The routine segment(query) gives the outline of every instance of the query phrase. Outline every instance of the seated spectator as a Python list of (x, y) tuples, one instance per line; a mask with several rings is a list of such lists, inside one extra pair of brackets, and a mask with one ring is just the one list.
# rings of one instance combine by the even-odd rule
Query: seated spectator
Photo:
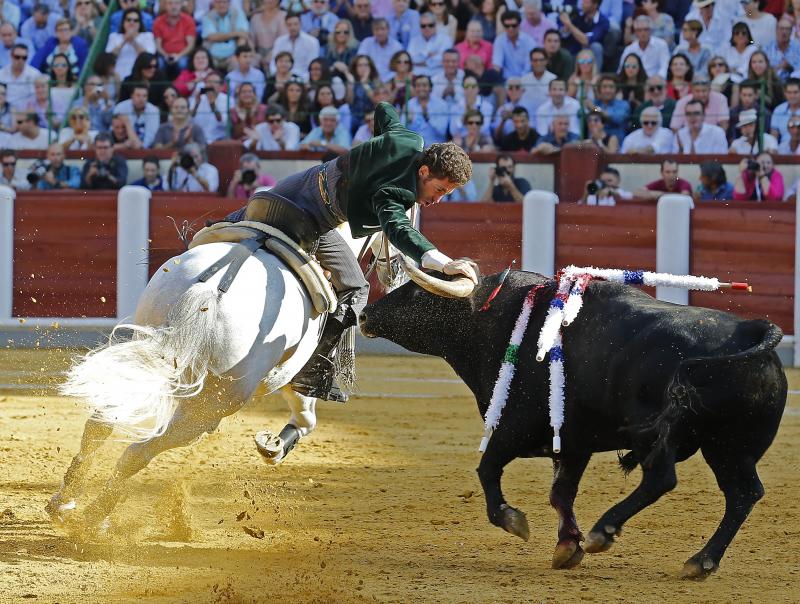
[[(778, 22), (776, 32), (776, 40), (766, 45), (763, 49), (766, 54), (768, 61), (782, 81), (786, 81), (796, 69), (800, 69), (800, 42), (796, 37), (792, 36), (793, 24), (788, 15), (784, 15)], [(3, 33), (0, 29), (0, 38)]]
[(218, 69), (224, 70), (238, 46), (248, 45), (248, 23), (245, 13), (241, 10), (230, 7), (230, 0), (213, 0), (213, 9), (206, 14), (202, 21), (202, 32), (204, 41), (209, 49), (214, 65)]
[(800, 116), (800, 79), (794, 78), (790, 78), (786, 83), (784, 87), (784, 92), (787, 100), (775, 109), (772, 115), (770, 130), (772, 134), (782, 142), (789, 134), (787, 126), (791, 117)]
[(717, 3), (713, 0), (695, 0), (693, 9), (686, 15), (686, 20), (696, 19), (701, 23), (702, 29), (699, 39), (702, 44), (712, 49), (718, 49), (729, 43), (733, 16), (732, 11), (728, 13), (728, 8), (721, 3)]
[(15, 28), (21, 27), (20, 26), (22, 14), (19, 3), (0, 1), (0, 21), (10, 23)]
[(412, 33), (419, 30), (420, 15), (417, 11), (409, 8), (409, 0), (392, 0), (393, 11), (386, 17), (390, 32), (390, 36), (399, 41), (404, 48), (408, 47)]
[(68, 112), (67, 126), (62, 128), (59, 132), (58, 141), (64, 149), (73, 150), (86, 150), (90, 149), (97, 134), (97, 130), (91, 130), (90, 127), (89, 115), (86, 109), (79, 106), (75, 106)]
[(173, 84), (181, 96), (196, 98), (200, 93), (204, 86), (205, 80), (210, 74), (215, 73), (211, 66), (211, 56), (206, 48), (200, 46), (195, 49), (192, 54), (187, 66), (178, 75)]
[(523, 20), (521, 24), (521, 31), (527, 34), (533, 39), (537, 46), (542, 46), (545, 34), (548, 30), (557, 29), (558, 25), (542, 14), (542, 0), (524, 0), (522, 4), (523, 14)]
[(127, 115), (114, 115), (111, 121), (110, 132), (114, 152), (123, 151), (127, 149), (142, 149), (142, 142), (138, 137)]
[(453, 46), (457, 37), (458, 21), (454, 15), (450, 14), (450, 6), (443, 0), (430, 0), (427, 4), (429, 9), (434, 17), (436, 25), (436, 30), (438, 34), (446, 36), (450, 42), (449, 47)]
[(770, 152), (777, 152), (778, 146), (777, 140), (773, 136), (766, 132), (760, 138), (757, 134), (758, 116), (754, 108), (740, 112), (739, 121), (735, 126), (741, 131), (741, 136), (733, 141), (729, 149), (729, 153), (743, 155), (753, 156), (763, 151)]
[(630, 54), (637, 54), (642, 62), (645, 72), (648, 76), (659, 75), (666, 78), (670, 54), (669, 46), (663, 39), (652, 36), (653, 23), (651, 18), (645, 15), (641, 15), (633, 21), (633, 29), (636, 39), (624, 49), (620, 63), (621, 66)]
[(523, 107), (515, 107), (512, 112), (512, 121), (514, 125), (514, 129), (511, 133), (504, 135), (501, 139), (499, 146), (500, 150), (508, 152), (521, 151), (530, 152), (534, 147), (538, 141), (539, 137), (535, 130), (530, 127), (529, 116), (527, 110)]
[(116, 56), (111, 53), (104, 52), (99, 54), (94, 63), (94, 75), (101, 79), (101, 84), (106, 94), (107, 99), (112, 105), (118, 100), (121, 84), (121, 80), (116, 71)]
[(506, 8), (505, 3), (495, 0), (483, 0), (474, 4), (479, 6), (478, 12), (473, 12), (472, 19), (477, 21), (482, 25), (484, 39), (490, 41), (494, 41), (498, 35), (503, 32), (500, 28), (500, 19)]
[[(283, 51), (290, 52), (294, 60), (294, 71), (303, 78), (308, 72), (308, 68), (312, 60), (318, 57), (320, 52), (320, 45), (317, 39), (301, 30), (301, 23), (299, 14), (288, 13), (285, 19), (287, 34), (278, 37), (273, 47), (273, 56), (269, 72), (274, 73), (276, 69), (275, 58)], [(388, 37), (388, 26), (386, 32)], [(395, 50), (403, 49), (400, 47)]]
[(347, 92), (347, 88), (342, 79), (337, 73), (333, 74), (324, 59), (318, 58), (313, 60), (309, 66), (309, 71), (307, 75), (309, 100), (313, 101), (319, 87), (323, 85), (329, 86), (332, 90), (335, 102), (340, 103), (344, 103)]
[(512, 202), (521, 203), (525, 194), (532, 189), (529, 182), (525, 179), (514, 176), (516, 162), (509, 154), (499, 154), (496, 159), (495, 165), (489, 168), (489, 177), (488, 184), (481, 201), (488, 202)]
[(347, 132), (351, 132), (352, 120), (349, 105), (343, 103), (337, 106), (333, 90), (329, 84), (318, 85), (312, 100), (310, 115), (312, 128), (320, 125), (319, 121), (317, 117), (325, 107), (332, 107), (338, 110), (339, 117), (339, 126)]
[[(591, 50), (585, 49), (579, 52), (576, 57), (575, 69), (568, 82), (568, 96), (581, 100), (594, 100), (595, 96), (595, 89), (598, 82), (598, 69), (596, 60)], [(535, 48), (531, 57), (537, 50)], [(530, 77), (530, 73), (524, 77)], [(526, 96), (528, 91), (526, 87)]]
[(560, 33), (556, 28), (545, 32), (543, 47), (547, 55), (548, 61), (546, 67), (547, 71), (555, 74), (560, 79), (566, 82), (574, 71), (574, 62), (572, 54), (561, 47), (561, 37)]
[(16, 44), (11, 51), (12, 60), (11, 64), (0, 69), (0, 83), (5, 84), (7, 91), (7, 101), (13, 109), (24, 109), (34, 97), (34, 80), (43, 74), (26, 63), (29, 57), (28, 47), (23, 44)]
[(553, 119), (556, 114), (565, 115), (569, 117), (569, 129), (576, 137), (580, 129), (577, 116), (580, 109), (580, 105), (578, 101), (570, 97), (566, 96), (566, 85), (564, 81), (559, 79), (550, 81), (548, 89), (549, 100), (541, 104), (537, 112), (536, 121), (536, 130), (540, 136), (544, 136), (552, 131), (551, 125)]
[(59, 19), (56, 24), (55, 36), (48, 39), (36, 53), (31, 61), (31, 66), (43, 72), (49, 71), (52, 63), (59, 54), (67, 57), (73, 76), (77, 77), (85, 62), (88, 54), (88, 44), (81, 38), (73, 35), (70, 19)]
[(391, 103), (397, 108), (403, 109), (407, 102), (407, 95), (413, 91), (413, 84), (412, 61), (410, 55), (404, 50), (400, 50), (391, 57), (389, 67), (393, 75), (384, 82), (389, 87), (391, 94)]
[(47, 158), (44, 162), (40, 160), (34, 163), (29, 173), (28, 179), (35, 183), (38, 190), (78, 189), (81, 181), (81, 174), (78, 168), (64, 163), (65, 156), (63, 147), (58, 143), (52, 143), (47, 149)]
[(21, 37), (29, 41), (33, 47), (33, 52), (37, 51), (44, 46), (48, 39), (54, 37), (56, 33), (55, 26), (60, 17), (59, 15), (50, 12), (50, 7), (44, 3), (38, 3), (34, 8), (30, 17), (24, 21), (20, 27), (19, 32)]
[[(740, 133), (736, 123), (739, 121), (741, 113), (748, 111), (755, 111), (757, 116), (761, 118), (759, 95), (759, 91), (760, 87), (758, 82), (746, 80), (740, 84), (739, 91), (739, 105), (730, 110), (731, 123), (728, 133), (730, 139), (735, 139), (739, 137)], [(771, 112), (765, 107), (763, 113), (763, 128), (766, 133), (771, 130)]]
[(153, 142), (152, 149), (166, 148), (182, 150), (184, 146), (190, 143), (196, 143), (202, 148), (206, 147), (206, 141), (203, 130), (193, 122), (189, 112), (188, 100), (183, 97), (177, 97), (172, 104), (170, 112), (170, 120), (159, 127)]
[(17, 35), (17, 30), (10, 22), (0, 23), (0, 68), (5, 67), (12, 62), (11, 53), (15, 44), (24, 44), (28, 46), (29, 57), (33, 55), (33, 45), (28, 41), (22, 38)]
[(565, 114), (557, 113), (552, 120), (552, 131), (546, 134), (540, 138), (538, 143), (532, 151), (535, 154), (552, 154), (560, 152), (563, 146), (567, 144), (578, 140), (579, 136), (570, 130), (570, 126), (571, 116)]
[(76, 78), (71, 68), (69, 60), (66, 55), (58, 54), (54, 58), (51, 64), (50, 75), (50, 88), (49, 92), (51, 117), (50, 128), (59, 128), (66, 118), (66, 114), (77, 89), (76, 82)]
[(619, 171), (612, 167), (606, 167), (602, 171), (598, 180), (587, 182), (584, 192), (584, 196), (577, 202), (580, 204), (602, 206), (614, 206), (621, 201), (628, 201), (633, 199), (633, 193), (621, 188), (621, 177)]
[(174, 79), (180, 71), (186, 69), (190, 53), (193, 51), (197, 37), (196, 24), (192, 16), (182, 10), (182, 0), (166, 0), (162, 6), (166, 7), (166, 11), (153, 21), (152, 31), (161, 68), (164, 69), (169, 79)]
[(482, 123), (481, 132), (491, 138), (491, 120), (494, 113), (494, 108), (489, 99), (480, 95), (478, 81), (471, 75), (464, 78), (462, 85), (463, 92), (462, 99), (450, 109), (450, 120), (449, 131), (452, 138), (466, 134), (466, 129), (463, 122), (465, 114), (470, 111), (477, 111), (482, 117)]
[(353, 27), (354, 36), (359, 43), (372, 35), (372, 24), (373, 20), (372, 11), (370, 0), (355, 0), (353, 3), (353, 14), (349, 16)]
[(778, 147), (778, 154), (783, 155), (796, 155), (800, 154), (800, 116), (794, 116), (789, 119), (788, 126), (789, 136), (783, 138)]
[(245, 128), (254, 128), (256, 124), (263, 122), (266, 115), (266, 106), (260, 103), (256, 94), (256, 90), (253, 84), (246, 82), (239, 85), (236, 94), (236, 103), (230, 110), (231, 138), (238, 140), (244, 140), (246, 136), (245, 132)]
[(264, 0), (261, 10), (257, 10), (250, 18), (250, 42), (259, 56), (259, 65), (267, 72), (272, 56), (274, 44), (278, 37), (287, 34), (285, 20), (287, 13), (280, 9), (280, 0)]
[[(620, 91), (619, 95), (622, 100), (626, 100), (635, 111), (644, 101), (646, 94), (645, 84), (648, 79), (641, 60), (637, 54), (630, 54), (622, 63), (617, 75), (619, 83)], [(655, 75), (650, 77), (663, 79), (660, 75)]]
[(711, 84), (711, 90), (721, 93), (727, 99), (729, 106), (734, 105), (738, 97), (738, 83), (742, 78), (731, 73), (724, 58), (717, 56), (713, 56), (709, 61), (708, 71)]
[(86, 161), (82, 171), (80, 188), (94, 190), (118, 190), (127, 183), (127, 164), (125, 159), (114, 154), (111, 135), (102, 131), (96, 136), (94, 145), (95, 153), (95, 158)]
[(771, 155), (767, 152), (760, 152), (754, 161), (748, 158), (740, 161), (739, 168), (739, 174), (736, 179), (733, 191), (733, 200), (772, 201), (782, 201), (784, 197), (784, 184), (783, 175), (775, 166)]
[[(490, 136), (483, 130), (484, 122), (484, 117), (479, 111), (473, 110), (467, 110), (464, 114), (462, 119), (464, 134), (455, 135), (452, 140), (457, 145), (468, 153), (485, 152), (494, 152), (496, 149)], [(528, 130), (535, 136), (535, 132), (527, 125)], [(524, 150), (530, 150), (531, 146)], [(518, 109), (524, 111), (523, 107)], [(526, 125), (527, 123), (527, 113), (526, 115)]]
[(692, 83), (692, 93), (684, 97), (677, 102), (669, 127), (674, 131), (680, 130), (686, 122), (684, 114), (689, 103), (700, 102), (704, 107), (704, 118), (707, 123), (717, 125), (724, 130), (728, 128), (730, 116), (727, 100), (722, 94), (711, 90), (709, 79), (703, 74), (695, 74)]
[(73, 35), (84, 40), (88, 46), (91, 46), (97, 35), (98, 29), (103, 19), (98, 14), (96, 4), (91, 0), (76, 0), (74, 4), (74, 12), (71, 19), (71, 23), (73, 30)]
[(265, 151), (293, 151), (299, 149), (300, 137), (300, 131), (298, 125), (285, 121), (285, 112), (280, 106), (274, 104), (267, 106), (266, 117), (266, 122), (257, 124), (254, 128), (244, 129), (248, 138), (243, 142), (245, 147), (252, 150)]
[[(246, 45), (236, 47), (234, 65), (236, 66), (227, 74), (226, 79), (229, 89), (236, 91), (240, 84), (247, 82), (253, 85), (257, 99), (262, 99), (265, 91), (265, 76), (260, 70), (252, 66), (254, 55), (252, 48)], [(231, 98), (231, 102), (235, 102), (235, 98)]]
[[(114, 32), (121, 31), (121, 27), (123, 23), (125, 12), (130, 9), (141, 9), (142, 3), (138, 0), (119, 0), (118, 9), (110, 16), (109, 23), (109, 31)], [(142, 15), (144, 30), (149, 32), (153, 30), (154, 18), (150, 12), (144, 11)]]
[(160, 172), (160, 163), (158, 158), (154, 156), (148, 156), (142, 160), (142, 169), (143, 177), (131, 183), (134, 186), (141, 186), (153, 191), (164, 191), (164, 184)]
[[(546, 70), (546, 55), (543, 49), (537, 47), (531, 51), (530, 56), (531, 71), (522, 76), (520, 80), (523, 89), (522, 104), (528, 111), (529, 115), (535, 115), (540, 105), (547, 100), (549, 83), (556, 79), (556, 75)], [(589, 57), (592, 63), (588, 66), (591, 72), (594, 68), (594, 56), (587, 50), (588, 54), (579, 59), (579, 63), (576, 69), (576, 75), (579, 71), (582, 75), (585, 71), (586, 67), (585, 63), (580, 63), (581, 60), (586, 61)], [(580, 94), (578, 90), (578, 82), (573, 74), (569, 88), (571, 91), (574, 84), (576, 94)], [(589, 80), (594, 80), (593, 75)], [(594, 90), (590, 85), (589, 89)], [(568, 94), (573, 97), (576, 95)]]
[(724, 169), (718, 160), (711, 160), (703, 162), (700, 166), (700, 184), (694, 194), (694, 201), (721, 201), (733, 199), (733, 185), (727, 181), (726, 175)]
[(690, 183), (678, 176), (678, 163), (672, 160), (663, 160), (661, 164), (661, 179), (649, 183), (642, 188), (635, 191), (634, 196), (639, 199), (652, 200), (656, 201), (662, 196), (667, 193), (678, 194), (683, 194), (692, 196), (692, 188)]
[(16, 150), (43, 150), (47, 149), (49, 143), (47, 130), (39, 127), (39, 116), (34, 112), (18, 112), (15, 119), (17, 127), (17, 131), (8, 138), (7, 147)]
[(631, 124), (633, 128), (641, 127), (641, 116), (647, 107), (652, 107), (656, 108), (660, 111), (662, 119), (661, 126), (668, 128), (676, 105), (674, 99), (666, 97), (666, 81), (658, 75), (647, 79), (645, 90), (645, 101), (638, 106), (631, 119)]
[(240, 168), (236, 170), (229, 184), (226, 197), (241, 200), (246, 202), (257, 189), (263, 187), (272, 187), (276, 184), (276, 180), (272, 177), (266, 174), (261, 173), (260, 159), (252, 153), (245, 153), (240, 159)]
[(690, 94), (690, 86), (694, 73), (693, 68), (688, 58), (680, 52), (672, 56), (669, 63), (667, 73), (667, 95), (677, 101), (684, 96)]
[(203, 149), (195, 143), (190, 143), (184, 147), (182, 152), (174, 155), (168, 172), (168, 176), (165, 188), (171, 191), (213, 193), (218, 192), (219, 182), (219, 177), (217, 168), (207, 162)]
[(5, 84), (0, 83), (0, 137), (12, 132), (15, 130), (15, 125), (13, 111), (7, 100), (6, 89)]
[(365, 114), (363, 122), (356, 132), (354, 136), (353, 135), (352, 148), (368, 140), (374, 136), (374, 109)]
[(459, 54), (459, 67), (465, 68), (466, 59), (471, 56), (477, 56), (481, 61), (486, 69), (491, 68), (491, 64), (493, 48), (493, 44), (483, 38), (483, 29), (480, 22), (473, 20), (468, 23), (464, 40), (454, 46)]
[(283, 93), (279, 94), (278, 104), (286, 110), (286, 120), (295, 123), (300, 129), (301, 135), (307, 134), (311, 129), (310, 108), (304, 85), (302, 80), (292, 80), (285, 85)]
[[(417, 75), (426, 75), (433, 78), (442, 68), (442, 60), (444, 52), (452, 47), (452, 42), (448, 36), (437, 32), (434, 14), (425, 11), (419, 18), (419, 32), (412, 34), (407, 48), (412, 60), (413, 70)], [(455, 50), (455, 67), (458, 68), (460, 57)]]
[(478, 82), (480, 95), (486, 97), (494, 97), (494, 104), (501, 105), (505, 101), (504, 78), (500, 73), (493, 69), (485, 69), (481, 61), (478, 57), (473, 55), (467, 58), (465, 65), (464, 76), (470, 75), (476, 78)]
[(0, 171), (0, 185), (8, 186), (16, 190), (28, 190), (32, 187), (27, 179), (23, 176), (18, 175), (16, 171), (17, 161), (17, 157), (15, 151), (11, 149), (3, 149), (0, 153), (0, 161), (2, 161), (2, 171)]
[(402, 116), (406, 127), (422, 136), (426, 147), (432, 144), (446, 142), (449, 119), (449, 108), (443, 100), (431, 94), (432, 88), (431, 79), (427, 76), (422, 75), (414, 77), (414, 91), (415, 95), (408, 103), (406, 113)]
[(330, 5), (329, 0), (314, 0), (309, 7), (311, 9), (305, 12), (301, 15), (301, 27), (304, 32), (317, 39), (321, 48), (327, 44), (336, 25), (339, 19), (330, 9)]
[(329, 151), (338, 154), (342, 154), (350, 149), (352, 141), (349, 133), (343, 128), (339, 126), (339, 112), (335, 107), (330, 106), (323, 108), (319, 115), (320, 126), (313, 129), (301, 142), (299, 148), (300, 150), (324, 152)]
[(130, 99), (118, 103), (113, 110), (113, 114), (123, 114), (127, 117), (143, 147), (150, 148), (160, 125), (160, 114), (158, 108), (148, 101), (149, 90), (147, 84), (139, 84), (134, 86)]
[(591, 50), (594, 55), (596, 63), (602, 64), (604, 55), (603, 42), (609, 30), (609, 20), (599, 10), (601, 0), (582, 0), (581, 5), (582, 11), (571, 15), (565, 11), (559, 12), (559, 20), (565, 33), (563, 43), (566, 49), (575, 55), (583, 49)]
[(144, 28), (140, 11), (136, 9), (127, 9), (118, 32), (110, 34), (106, 45), (106, 52), (110, 52), (117, 57), (116, 70), (121, 78), (127, 78), (132, 72), (138, 56), (145, 52), (151, 54), (156, 53), (156, 46), (153, 34)]
[(344, 78), (350, 73), (349, 67), (353, 60), (357, 55), (358, 42), (353, 34), (353, 27), (349, 20), (345, 19), (341, 19), (336, 24), (333, 31), (333, 39), (329, 41), (323, 51), (323, 60), (339, 77)]
[(598, 111), (604, 114), (606, 118), (606, 124), (605, 128), (609, 134), (615, 136), (618, 142), (624, 139), (630, 113), (630, 107), (627, 101), (617, 98), (617, 85), (613, 75), (604, 75), (599, 78), (596, 99), (592, 102), (587, 99), (586, 103), (592, 111)]
[(162, 123), (168, 121), (174, 101), (180, 96), (175, 87), (170, 85), (164, 91), (161, 98), (161, 101), (158, 106), (160, 113)]
[(28, 103), (24, 109), (25, 112), (35, 112), (39, 119), (39, 126), (48, 130), (52, 116), (50, 104), (50, 97), (49, 93), (50, 81), (49, 76), (45, 75), (41, 75), (34, 80), (34, 97)]
[(750, 56), (748, 67), (747, 75), (748, 81), (755, 81), (765, 86), (764, 100), (768, 108), (773, 109), (785, 101), (782, 82), (774, 70), (769, 64), (767, 56), (763, 51), (758, 50)]
[(678, 153), (687, 154), (726, 154), (728, 147), (727, 139), (722, 128), (706, 122), (703, 104), (699, 101), (692, 100), (685, 105), (685, 120), (687, 124), (677, 132), (675, 142)]
[(286, 51), (282, 51), (276, 55), (275, 59), (276, 71), (271, 75), (267, 76), (265, 84), (264, 101), (270, 103), (276, 102), (286, 83), (293, 79), (297, 79), (301, 77), (293, 72), (294, 61), (290, 53)]
[(80, 108), (84, 110), (89, 117), (89, 122), (88, 126), (90, 130), (98, 131), (107, 131), (110, 127), (112, 109), (112, 105), (109, 101), (108, 92), (103, 85), (101, 78), (95, 74), (86, 78), (83, 88), (83, 94), (73, 102), (73, 108)]
[(459, 62), (457, 51), (451, 48), (445, 51), (442, 56), (441, 67), (431, 78), (433, 88), (432, 95), (445, 101), (449, 108), (453, 108), (463, 100), (464, 92), (462, 84), (465, 74), (458, 66)]
[(222, 91), (222, 77), (215, 72), (211, 72), (204, 80), (202, 86), (196, 88), (197, 94), (192, 96), (190, 106), (194, 123), (202, 128), (208, 144), (227, 137), (227, 126), (228, 98)]
[(616, 153), (619, 149), (619, 138), (614, 134), (609, 134), (607, 130), (608, 116), (601, 111), (593, 110), (585, 116), (587, 138), (583, 142), (587, 144), (593, 145), (606, 152), (611, 153)]
[(166, 76), (158, 69), (158, 59), (156, 55), (148, 52), (144, 52), (137, 56), (133, 64), (132, 70), (129, 76), (125, 77), (120, 86), (120, 90), (118, 98), (119, 102), (129, 99), (134, 86), (147, 83), (149, 91), (149, 97), (153, 102), (153, 104), (160, 103), (163, 98), (164, 91), (170, 84), (167, 80)]
[(682, 41), (677, 47), (674, 52), (684, 54), (689, 60), (695, 73), (705, 73), (708, 67), (708, 63), (712, 54), (708, 46), (701, 44), (700, 37), (703, 31), (703, 25), (700, 21), (692, 19), (685, 21), (682, 26)]
[(507, 77), (520, 77), (529, 70), (529, 54), (536, 46), (532, 38), (520, 31), (521, 15), (518, 11), (509, 10), (504, 12), (501, 19), (505, 32), (497, 36), (493, 45), (492, 64), (493, 68), (502, 73)]
[(674, 143), (674, 137), (672, 131), (661, 126), (663, 122), (661, 111), (652, 105), (642, 111), (640, 119), (641, 127), (627, 135), (623, 142), (621, 152), (625, 154), (629, 153), (642, 154), (666, 154), (675, 152)]
[(732, 74), (733, 81), (737, 82), (747, 77), (747, 69), (750, 57), (758, 48), (753, 41), (749, 27), (744, 23), (740, 21), (735, 24), (732, 31), (732, 37), (729, 44), (724, 46), (720, 54), (727, 64)]
[(763, 12), (759, 9), (764, 5), (758, 0), (743, 1), (741, 3), (745, 14), (741, 21), (747, 24), (752, 33), (752, 36), (755, 44), (762, 48), (774, 42), (776, 38), (776, 29), (777, 21), (775, 16), (769, 13)]

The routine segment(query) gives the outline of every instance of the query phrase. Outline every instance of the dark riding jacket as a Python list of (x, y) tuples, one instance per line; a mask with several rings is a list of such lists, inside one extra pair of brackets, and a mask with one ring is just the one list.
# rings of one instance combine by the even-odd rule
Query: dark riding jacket
[(419, 262), (424, 253), (435, 248), (421, 233), (414, 228), (406, 213), (416, 202), (417, 192), (417, 176), (424, 144), (421, 136), (402, 125), (395, 109), (387, 103), (381, 102), (375, 110), (374, 137), (352, 149), (348, 154), (348, 176), (346, 212), (351, 231), (357, 238), (383, 230), (392, 244), (405, 254)]

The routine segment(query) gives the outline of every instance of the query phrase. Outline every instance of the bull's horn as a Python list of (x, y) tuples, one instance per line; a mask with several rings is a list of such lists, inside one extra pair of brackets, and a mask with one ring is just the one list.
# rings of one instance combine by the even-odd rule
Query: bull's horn
[(473, 281), (466, 277), (462, 277), (449, 281), (436, 278), (424, 272), (415, 266), (411, 261), (404, 257), (404, 261), (405, 269), (411, 279), (418, 285), (429, 292), (439, 296), (451, 298), (463, 298), (470, 295), (474, 289), (475, 285)]

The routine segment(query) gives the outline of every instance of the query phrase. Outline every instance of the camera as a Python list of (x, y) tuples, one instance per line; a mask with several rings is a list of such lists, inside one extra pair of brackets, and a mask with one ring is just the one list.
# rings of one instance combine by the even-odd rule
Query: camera
[(45, 175), (50, 168), (50, 162), (46, 160), (37, 160), (33, 165), (33, 166), (26, 178), (30, 184), (35, 186)]
[(747, 161), (747, 165), (746, 170), (749, 172), (753, 173), (757, 173), (760, 169), (760, 165), (757, 161), (750, 159), (748, 160)]
[(503, 166), (496, 166), (495, 169), (495, 176), (498, 178), (504, 177), (508, 175), (508, 170)]
[(181, 153), (179, 159), (179, 164), (181, 168), (188, 172), (192, 168), (196, 166), (194, 159), (190, 154), (186, 153)]
[(97, 174), (98, 178), (106, 178), (109, 176), (109, 172), (108, 165), (104, 163), (97, 163)]
[(214, 90), (213, 89), (208, 87), (205, 87), (201, 88), (200, 92), (201, 96), (203, 94), (207, 94), (210, 90)]
[(242, 171), (241, 176), (241, 183), (246, 186), (252, 185), (256, 179), (256, 173), (253, 169), (250, 169)]
[(596, 195), (599, 190), (605, 186), (603, 182), (598, 180), (587, 183), (586, 190), (589, 195)]

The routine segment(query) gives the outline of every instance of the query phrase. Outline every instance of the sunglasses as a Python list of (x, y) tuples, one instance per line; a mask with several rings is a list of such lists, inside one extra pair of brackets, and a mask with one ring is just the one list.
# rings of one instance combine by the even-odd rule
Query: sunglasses
[(800, 123), (791, 123), (786, 127), (791, 128), (796, 128), (800, 127)]
[(19, 55), (12, 55), (12, 58), (15, 60), (26, 60), (28, 59), (28, 55), (21, 56)]
[(61, 62), (57, 62), (59, 63), (53, 63), (53, 65), (51, 65), (55, 68), (66, 68), (68, 67), (67, 63)]
[(420, 26), (422, 28), (435, 28), (435, 24), (433, 23), (421, 23)]
[(397, 59), (396, 62), (396, 64), (410, 64), (411, 62), (410, 60), (406, 59)]
[(127, 18), (123, 21), (128, 22), (135, 23), (139, 23), (140, 21), (140, 19), (136, 18)]
[(643, 126), (654, 126), (658, 125), (658, 121), (643, 120), (642, 123)]
[(521, 89), (522, 87), (521, 85), (515, 84), (510, 84), (512, 85), (508, 85), (507, 87), (509, 90), (516, 89)]
[(710, 67), (725, 67), (725, 63), (721, 62), (710, 63)]
[(654, 85), (649, 87), (648, 88), (648, 92), (653, 93), (658, 92), (664, 89), (664, 85)]
[(686, 117), (698, 117), (703, 115), (703, 113), (699, 111), (688, 111), (685, 113)]
[(23, 125), (25, 122), (25, 120), (16, 120), (16, 125)]
[(275, 118), (271, 118), (267, 119), (267, 122), (271, 124), (275, 124), (279, 123), (283, 121), (283, 118), (279, 117), (273, 117)]
[(463, 87), (465, 89), (473, 89), (478, 88), (478, 85), (476, 84), (464, 84)]
[(593, 63), (593, 59), (589, 58), (581, 58), (583, 59), (578, 59), (577, 63), (580, 64), (589, 64)]
[(15, 167), (16, 165), (16, 161), (12, 161), (14, 162), (4, 162), (2, 163), (3, 167)]
[(347, 35), (350, 33), (349, 30), (339, 30), (334, 32), (336, 33), (334, 34), (342, 34)]
[(625, 63), (624, 66), (625, 69), (636, 68), (640, 67), (639, 66), (638, 63)]
[(503, 23), (503, 27), (506, 29), (514, 29), (519, 27), (519, 24), (515, 22), (513, 23)]
[(468, 120), (467, 123), (469, 125), (476, 125), (480, 126), (483, 125), (483, 122), (479, 120)]

